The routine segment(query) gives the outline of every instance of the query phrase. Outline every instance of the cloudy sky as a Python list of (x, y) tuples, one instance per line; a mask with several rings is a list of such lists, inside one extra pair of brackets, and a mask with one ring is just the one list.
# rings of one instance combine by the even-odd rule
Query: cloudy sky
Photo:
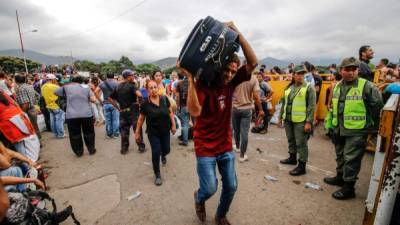
[[(356, 55), (359, 47), (365, 43), (374, 47), (376, 58), (386, 57), (398, 61), (400, 54), (400, 0), (304, 0), (300, 1), (290, 0), (135, 0), (117, 0), (113, 1), (93, 0), (0, 0), (0, 50), (20, 48), (15, 13), (17, 8), (22, 28), (25, 48), (52, 55), (69, 55), (71, 51), (75, 57), (102, 58), (118, 58), (122, 55), (127, 55), (134, 61), (138, 59), (154, 60), (170, 56), (177, 56), (188, 34), (198, 20), (210, 15), (221, 21), (233, 20), (256, 51), (259, 59), (269, 56), (281, 59), (306, 58), (338, 58), (346, 56)], [(29, 33), (33, 29), (39, 29), (37, 33)]]

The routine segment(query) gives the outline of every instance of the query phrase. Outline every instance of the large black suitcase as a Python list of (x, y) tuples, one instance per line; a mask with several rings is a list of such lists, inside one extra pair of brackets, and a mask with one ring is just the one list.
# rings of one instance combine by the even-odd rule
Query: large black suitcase
[(197, 22), (186, 41), (181, 51), (178, 59), (180, 62), (181, 67), (186, 69), (193, 74), (197, 78), (209, 82), (211, 82), (215, 80), (217, 74), (220, 74), (226, 65), (233, 53), (238, 51), (240, 47), (239, 42), (238, 34), (234, 31), (226, 26), (222, 23), (209, 16)]

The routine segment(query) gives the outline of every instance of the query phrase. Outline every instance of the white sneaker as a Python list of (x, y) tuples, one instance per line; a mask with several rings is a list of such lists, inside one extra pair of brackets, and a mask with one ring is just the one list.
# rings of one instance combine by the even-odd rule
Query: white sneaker
[(240, 153), (240, 149), (235, 146), (237, 145), (233, 144), (232, 147), (233, 151), (237, 153)]
[(239, 157), (239, 162), (242, 163), (248, 161), (248, 157), (245, 153), (244, 157)]

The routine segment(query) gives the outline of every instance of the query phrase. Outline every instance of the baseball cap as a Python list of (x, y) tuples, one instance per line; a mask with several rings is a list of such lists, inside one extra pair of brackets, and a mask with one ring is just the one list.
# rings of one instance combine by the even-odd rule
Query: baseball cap
[(52, 80), (57, 79), (55, 75), (51, 73), (49, 73), (48, 75), (47, 73), (46, 79), (48, 80)]
[(348, 58), (344, 58), (341, 63), (340, 67), (343, 68), (351, 66), (359, 67), (360, 65), (360, 61), (354, 57), (350, 57)]
[(296, 66), (295, 66), (293, 70), (295, 73), (306, 72), (308, 71), (306, 70), (304, 65), (298, 65)]
[(123, 78), (126, 78), (130, 75), (134, 75), (133, 71), (129, 69), (124, 69), (126, 70), (123, 70), (122, 74)]

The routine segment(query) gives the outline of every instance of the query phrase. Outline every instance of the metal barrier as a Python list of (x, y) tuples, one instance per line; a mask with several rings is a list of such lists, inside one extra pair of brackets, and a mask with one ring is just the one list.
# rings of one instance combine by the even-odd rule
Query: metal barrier
[[(292, 82), (286, 79), (291, 78), (291, 75), (283, 74), (285, 75), (266, 75), (266, 77), (270, 77), (272, 79), (268, 82), (272, 88), (274, 93), (272, 97), (272, 104), (275, 109), (275, 105), (279, 103), (280, 100), (284, 95), (285, 88)], [(328, 110), (327, 111), (327, 106), (329, 94), (329, 90), (332, 85), (332, 81), (326, 80), (323, 80), (321, 88), (320, 93), (317, 100), (317, 104), (315, 113), (318, 120), (324, 120)], [(329, 74), (322, 74), (320, 76), (324, 79), (324, 78), (328, 79), (327, 78), (333, 75)]]

